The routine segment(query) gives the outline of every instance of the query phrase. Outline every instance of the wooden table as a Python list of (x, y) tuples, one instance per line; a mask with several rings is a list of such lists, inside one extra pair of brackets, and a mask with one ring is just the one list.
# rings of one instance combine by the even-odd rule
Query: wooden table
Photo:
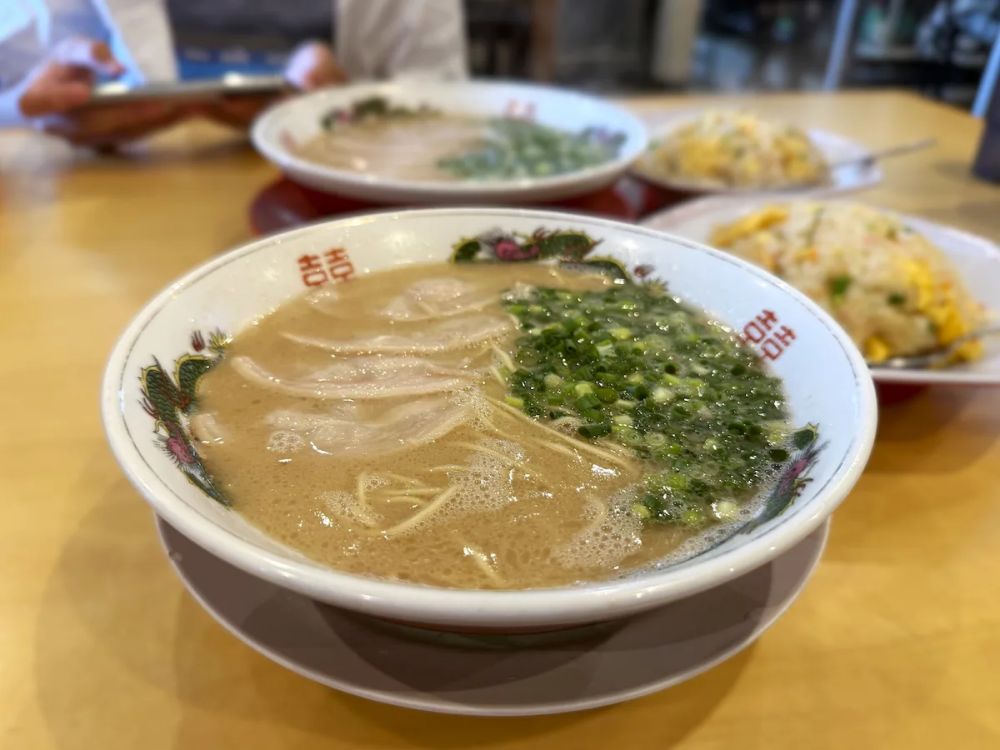
[[(998, 748), (1000, 738), (1000, 389), (937, 389), (883, 410), (876, 450), (865, 475), (836, 518), (827, 555), (801, 600), (756, 645), (717, 668), (671, 691), (584, 714), (509, 720), (434, 716), (383, 706), (335, 692), (287, 672), (227, 635), (183, 590), (161, 553), (148, 509), (118, 470), (104, 442), (96, 399), (105, 356), (129, 319), (152, 294), (180, 273), (247, 238), (246, 207), (254, 192), (276, 175), (244, 145), (208, 126), (187, 125), (164, 135), (129, 158), (89, 157), (33, 136), (0, 134), (0, 415), (0, 707), (0, 747), (23, 748), (425, 747), (704, 748)], [(981, 125), (965, 114), (900, 93), (755, 97), (753, 107), (854, 136), (876, 147), (934, 134), (937, 149), (886, 164), (886, 183), (869, 194), (873, 200), (1000, 239), (1000, 188), (972, 180), (967, 172)], [(642, 113), (691, 104), (692, 100), (650, 99), (633, 102)]]

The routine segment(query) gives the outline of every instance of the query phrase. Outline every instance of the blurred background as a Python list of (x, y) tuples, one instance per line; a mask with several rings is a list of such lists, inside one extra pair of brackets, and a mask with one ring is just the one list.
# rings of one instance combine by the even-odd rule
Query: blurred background
[[(908, 89), (970, 109), (1000, 27), (1000, 0), (585, 0), (464, 0), (472, 75), (533, 79), (613, 94), (671, 90), (816, 90), (882, 86)], [(189, 79), (213, 77), (235, 66), (253, 72), (278, 71), (295, 44), (308, 39), (329, 39), (333, 20), (328, 0), (167, 0), (183, 77)]]

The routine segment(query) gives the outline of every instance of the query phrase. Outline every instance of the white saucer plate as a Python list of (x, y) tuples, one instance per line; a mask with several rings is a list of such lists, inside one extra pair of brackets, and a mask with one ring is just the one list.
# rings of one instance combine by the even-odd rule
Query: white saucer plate
[(398, 706), (441, 713), (490, 716), (520, 716), (562, 713), (599, 707), (637, 698), (681, 683), (724, 661), (752, 643), (783, 614), (800, 593), (818, 563), (827, 540), (829, 520), (787, 552), (754, 571), (709, 590), (629, 619), (554, 633), (514, 636), (471, 636), (419, 630), (344, 612), (253, 576), (217, 558), (157, 518), (159, 535), (175, 570), (195, 599), (227, 630), (255, 650), (300, 675), (343, 692)]
[[(632, 164), (631, 171), (649, 183), (671, 190), (702, 195), (738, 195), (759, 194), (765, 192), (799, 196), (823, 192), (846, 193), (870, 188), (880, 183), (883, 175), (878, 165), (862, 163), (848, 165), (832, 170), (830, 183), (813, 187), (772, 189), (724, 186), (682, 180), (665, 175), (657, 169), (651, 157), (655, 145), (677, 128), (695, 119), (702, 113), (684, 110), (657, 116), (655, 123), (649, 123), (651, 133), (649, 149)], [(870, 149), (863, 144), (835, 133), (820, 129), (810, 128), (806, 131), (828, 163), (835, 164), (862, 159), (870, 153)]]
[[(1000, 317), (1000, 246), (986, 238), (915, 216), (901, 215), (905, 222), (921, 233), (944, 252), (959, 271), (973, 297), (987, 305), (994, 318)], [(644, 226), (708, 244), (713, 229), (720, 224), (733, 221), (781, 198), (772, 195), (747, 198), (715, 196), (692, 201), (650, 216), (642, 222)], [(1000, 386), (1000, 337), (994, 336), (984, 340), (985, 355), (979, 360), (938, 370), (899, 370), (875, 367), (870, 369), (875, 382), (920, 385), (982, 386), (987, 385)], [(817, 200), (832, 197), (830, 193), (816, 195)]]

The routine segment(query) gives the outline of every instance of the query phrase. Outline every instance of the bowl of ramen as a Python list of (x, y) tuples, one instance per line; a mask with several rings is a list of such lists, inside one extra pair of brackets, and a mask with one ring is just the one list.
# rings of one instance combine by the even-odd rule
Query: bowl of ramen
[(762, 117), (752, 112), (739, 110), (711, 110), (699, 113), (679, 112), (668, 116), (655, 130), (651, 145), (633, 166), (633, 171), (648, 181), (675, 190), (699, 193), (739, 193), (769, 191), (809, 191), (819, 189), (855, 190), (877, 183), (881, 176), (876, 165), (856, 162), (868, 153), (864, 146), (834, 134), (815, 129), (805, 130), (789, 123)]
[[(876, 381), (918, 384), (926, 383), (1000, 384), (1000, 349), (992, 338), (965, 338), (996, 323), (1000, 312), (986, 308), (1000, 282), (1000, 249), (989, 240), (926, 220), (846, 200), (819, 199), (779, 200), (761, 197), (753, 200), (712, 198), (662, 212), (646, 221), (649, 226), (703, 241), (771, 271), (805, 293), (830, 313), (847, 331), (871, 365)], [(915, 356), (949, 347), (950, 357), (931, 369), (896, 369), (882, 366), (888, 358)]]
[(508, 203), (562, 199), (595, 190), (613, 182), (648, 144), (645, 126), (626, 110), (595, 97), (552, 88), (512, 83), (414, 82), (362, 84), (325, 90), (287, 100), (264, 113), (255, 123), (251, 135), (258, 150), (296, 181), (318, 189), (359, 199), (389, 203), (470, 202)]
[(244, 245), (194, 270), (153, 299), (127, 328), (111, 356), (103, 385), (102, 410), (109, 442), (124, 471), (160, 516), (203, 548), (250, 573), (328, 604), (370, 615), (440, 628), (512, 631), (554, 628), (623, 617), (718, 585), (769, 561), (814, 531), (847, 495), (868, 459), (876, 422), (873, 386), (865, 363), (841, 329), (816, 304), (760, 268), (700, 245), (630, 225), (554, 212), (469, 208), (389, 213), (313, 225)]

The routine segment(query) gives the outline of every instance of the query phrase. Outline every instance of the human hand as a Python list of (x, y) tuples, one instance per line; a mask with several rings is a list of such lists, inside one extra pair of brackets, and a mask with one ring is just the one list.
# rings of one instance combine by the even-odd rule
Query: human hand
[(347, 83), (348, 77), (345, 71), (340, 67), (328, 45), (316, 42), (308, 42), (299, 46), (291, 55), (285, 69), (285, 77), (294, 87), (308, 91), (329, 86), (341, 85)]
[[(329, 46), (314, 41), (299, 46), (291, 55), (284, 71), (285, 79), (297, 89), (309, 90), (346, 83), (348, 79), (346, 74), (337, 63)], [(223, 98), (198, 106), (196, 111), (218, 122), (238, 128), (247, 128), (261, 111), (278, 100), (281, 96), (251, 96), (242, 95)]]
[(28, 119), (63, 113), (82, 106), (89, 101), (95, 74), (120, 75), (125, 69), (115, 60), (106, 44), (80, 38), (73, 38), (65, 41), (56, 46), (48, 57), (29, 74), (18, 93), (17, 103), (20, 113)]
[(209, 101), (192, 105), (192, 112), (201, 115), (219, 123), (239, 129), (247, 129), (260, 112), (282, 97), (279, 95), (243, 95), (225, 96)]
[(21, 115), (43, 131), (62, 138), (76, 145), (106, 147), (137, 138), (170, 124), (185, 116), (186, 112), (175, 106), (149, 102), (134, 102), (87, 107), (96, 74), (120, 75), (125, 69), (113, 56), (105, 43), (75, 37), (60, 43), (44, 61), (38, 65), (20, 86), (16, 96), (17, 107)]

